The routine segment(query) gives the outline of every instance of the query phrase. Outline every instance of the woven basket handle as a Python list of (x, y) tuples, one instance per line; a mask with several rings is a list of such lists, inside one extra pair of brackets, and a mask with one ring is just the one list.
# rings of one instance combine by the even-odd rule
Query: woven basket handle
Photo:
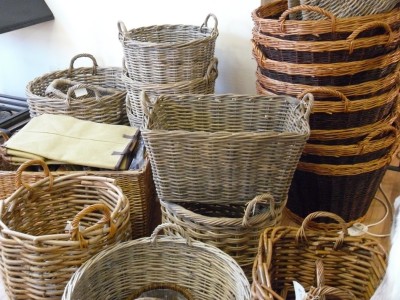
[(287, 18), (290, 14), (302, 11), (308, 11), (315, 12), (319, 14), (323, 15), (330, 19), (331, 21), (332, 32), (334, 32), (336, 28), (336, 18), (333, 14), (326, 10), (322, 8), (317, 6), (304, 5), (301, 5), (290, 8), (283, 12), (279, 18), (278, 22), (280, 23), (280, 28), (281, 32), (285, 33), (285, 23)]
[(80, 231), (79, 226), (80, 221), (87, 215), (95, 211), (103, 211), (103, 217), (98, 223), (109, 223), (109, 230), (108, 237), (111, 238), (115, 235), (116, 231), (116, 226), (113, 221), (111, 216), (111, 212), (109, 208), (105, 204), (101, 203), (97, 203), (86, 207), (79, 212), (74, 218), (71, 223), (71, 240), (79, 241), (81, 248), (85, 248), (88, 246), (88, 242)]
[(312, 87), (314, 88), (310, 88), (303, 91), (298, 97), (299, 98), (303, 97), (305, 94), (310, 93), (320, 93), (328, 95), (331, 95), (340, 98), (343, 104), (343, 106), (344, 112), (348, 112), (350, 105), (350, 100), (342, 93), (336, 90), (330, 88), (322, 87)]
[(255, 212), (257, 204), (264, 203), (265, 203), (270, 205), (269, 210), (269, 215), (275, 218), (276, 215), (275, 210), (275, 203), (274, 199), (272, 195), (268, 193), (258, 195), (253, 199), (246, 204), (246, 207), (242, 222), (242, 226), (245, 227), (249, 227), (252, 225), (250, 221), (250, 217), (256, 215)]
[(66, 95), (66, 102), (69, 107), (71, 103), (72, 93), (79, 89), (83, 88), (84, 89), (90, 90), (94, 92), (96, 101), (99, 102), (101, 101), (100, 90), (94, 86), (93, 85), (83, 84), (78, 84), (69, 88)]
[(176, 232), (185, 239), (186, 239), (187, 244), (190, 246), (192, 245), (192, 240), (188, 233), (180, 226), (176, 224), (168, 223), (164, 223), (159, 225), (154, 229), (154, 230), (150, 238), (151, 242), (151, 243), (156, 244), (159, 236), (160, 232), (161, 231), (165, 229), (169, 229)]
[(117, 24), (118, 30), (120, 34), (125, 35), (128, 31), (123, 21), (118, 21)]
[(375, 137), (379, 136), (381, 134), (386, 132), (391, 133), (393, 133), (395, 137), (398, 135), (398, 130), (394, 127), (390, 125), (388, 125), (381, 128), (379, 128), (373, 131), (366, 136), (365, 139), (360, 142), (359, 143), (359, 154), (363, 154), (364, 152), (368, 152), (366, 150), (370, 144), (369, 144), (371, 140)]
[(379, 27), (383, 27), (388, 35), (388, 39), (386, 43), (386, 47), (387, 46), (392, 43), (394, 39), (394, 35), (392, 30), (390, 26), (385, 22), (379, 21), (372, 21), (361, 26), (357, 29), (350, 35), (347, 37), (347, 41), (349, 41), (349, 53), (351, 54), (354, 50), (354, 42), (357, 36), (362, 32), (371, 29)]
[(53, 183), (53, 178), (52, 174), (51, 174), (47, 164), (42, 160), (30, 160), (25, 162), (20, 165), (16, 172), (15, 183), (16, 187), (19, 188), (20, 186), (24, 186), (27, 190), (32, 191), (32, 187), (28, 184), (23, 182), (22, 179), (22, 173), (29, 167), (34, 165), (38, 165), (42, 167), (43, 169), (44, 175), (49, 178), (49, 186), (48, 190), (52, 189)]
[(303, 113), (303, 115), (302, 117), (308, 121), (310, 115), (314, 105), (314, 97), (312, 93), (307, 93), (302, 96), (299, 104)]
[[(215, 56), (210, 62), (206, 72), (206, 74), (204, 78), (210, 80), (216, 76), (218, 76), (218, 60)], [(215, 74), (215, 76), (211, 76), (214, 72)]]
[(200, 28), (200, 32), (203, 32), (204, 28), (208, 28), (208, 21), (210, 17), (212, 17), (214, 21), (214, 28), (212, 30), (213, 33), (217, 33), (218, 31), (218, 22), (217, 17), (213, 14), (211, 13), (207, 15), (204, 22), (203, 23)]
[(327, 217), (332, 219), (339, 223), (343, 230), (339, 233), (338, 237), (335, 242), (334, 247), (335, 250), (339, 248), (342, 244), (344, 240), (344, 237), (348, 235), (348, 233), (345, 221), (339, 216), (333, 213), (322, 211), (318, 211), (308, 215), (303, 221), (302, 224), (296, 234), (296, 243), (300, 244), (300, 241), (307, 243), (306, 228), (307, 230), (308, 223), (312, 220), (316, 218), (323, 217)]
[(97, 73), (97, 69), (98, 65), (96, 60), (93, 55), (85, 53), (81, 54), (79, 54), (75, 56), (71, 59), (70, 66), (68, 72), (68, 77), (72, 76), (73, 71), (74, 67), (74, 64), (77, 59), (82, 57), (86, 57), (91, 59), (93, 63), (92, 70), (92, 75), (94, 75)]

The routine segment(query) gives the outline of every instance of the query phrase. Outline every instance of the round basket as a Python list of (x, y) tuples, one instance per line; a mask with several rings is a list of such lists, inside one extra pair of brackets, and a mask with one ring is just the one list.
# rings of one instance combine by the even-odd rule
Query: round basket
[(163, 84), (156, 84), (144, 83), (133, 80), (129, 77), (127, 72), (124, 72), (122, 79), (125, 83), (127, 92), (126, 103), (127, 116), (131, 125), (140, 128), (143, 123), (143, 111), (140, 94), (144, 90), (148, 96), (152, 98), (165, 94), (214, 94), (215, 82), (218, 76), (218, 62), (217, 58), (213, 58), (208, 67), (206, 74), (202, 77), (187, 81)]
[[(131, 299), (147, 289), (158, 288), (162, 285), (168, 289), (183, 291), (189, 300), (194, 299), (204, 300), (215, 299), (227, 299), (250, 300), (250, 290), (249, 283), (239, 265), (227, 254), (215, 247), (198, 241), (192, 241), (186, 232), (172, 224), (161, 224), (154, 231), (151, 237), (143, 238), (119, 244), (103, 251), (84, 264), (72, 277), (65, 290), (62, 300), (83, 299)], [(177, 236), (160, 236), (159, 231), (165, 228), (175, 228), (184, 238)]]
[(251, 269), (257, 250), (259, 236), (266, 227), (272, 227), (280, 223), (282, 216), (282, 211), (286, 203), (276, 207), (272, 196), (268, 194), (258, 195), (246, 205), (190, 203), (190, 202), (177, 204), (169, 201), (160, 200), (163, 222), (168, 223), (177, 224), (192, 237), (195, 239), (219, 248), (234, 258), (242, 268), (251, 281)]
[[(318, 211), (307, 216), (300, 227), (280, 226), (273, 228), (267, 228), (260, 236), (259, 250), (253, 267), (252, 300), (275, 300), (294, 299), (293, 281), (298, 282), (315, 297), (305, 298), (306, 299), (321, 299), (325, 294), (327, 299), (370, 299), (376, 289), (379, 285), (386, 271), (386, 252), (378, 241), (369, 237), (350, 237), (343, 219), (332, 213)], [(321, 217), (329, 218), (339, 222), (341, 228), (337, 230), (310, 230), (308, 225), (311, 220)], [(318, 261), (322, 262), (324, 273), (315, 281), (315, 266)], [(346, 293), (337, 298), (328, 298), (330, 296), (340, 296), (335, 293), (324, 293), (327, 289), (322, 289), (323, 286), (332, 288), (330, 292), (340, 290)]]
[(83, 173), (79, 173), (53, 178), (46, 164), (35, 162), (41, 164), (48, 176), (31, 185), (21, 181), (21, 171), (23, 167), (18, 169), (17, 186), (21, 186), (10, 196), (0, 203), (0, 227), (1, 271), (7, 295), (12, 299), (60, 299), (67, 282), (80, 265), (94, 255), (107, 247), (130, 239), (129, 202), (112, 179), (98, 176), (87, 176)]
[[(36, 78), (29, 82), (26, 88), (26, 93), (30, 116), (33, 117), (46, 113), (53, 114), (66, 114), (77, 118), (100, 123), (117, 124), (128, 124), (127, 120), (125, 104), (126, 91), (125, 86), (121, 78), (122, 72), (122, 68), (108, 67), (99, 68), (96, 61), (92, 55), (88, 54), (80, 54), (73, 57), (71, 60), (69, 69), (57, 71), (45, 74)], [(66, 90), (62, 88), (54, 94), (54, 80), (59, 80), (61, 79), (70, 80), (76, 83)], [(91, 59), (94, 65), (89, 68), (74, 68), (74, 64), (77, 59), (82, 57)], [(58, 81), (57, 87), (62, 87), (67, 81)]]
[[(133, 80), (144, 83), (160, 84), (189, 81), (205, 76), (207, 70), (210, 62), (214, 57), (215, 43), (219, 34), (217, 29), (218, 23), (216, 16), (210, 13), (201, 26), (187, 25), (158, 25), (136, 28), (128, 31), (122, 21), (118, 22), (119, 35), (119, 39), (122, 45), (129, 76)], [(214, 28), (208, 28), (208, 21), (211, 17), (214, 21)]]

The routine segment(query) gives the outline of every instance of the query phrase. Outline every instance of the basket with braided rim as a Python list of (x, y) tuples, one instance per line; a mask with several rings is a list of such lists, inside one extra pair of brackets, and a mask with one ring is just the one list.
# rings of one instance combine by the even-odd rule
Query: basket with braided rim
[[(221, 250), (211, 245), (194, 240), (181, 228), (174, 224), (162, 224), (156, 227), (151, 236), (119, 244), (103, 251), (88, 261), (73, 275), (64, 292), (62, 300), (89, 299), (125, 299), (152, 285), (161, 285), (180, 287), (179, 290), (184, 290), (195, 299), (203, 300), (214, 299), (227, 299), (250, 300), (250, 285), (242, 270), (235, 260)], [(181, 236), (160, 235), (162, 229), (172, 229), (179, 232)]]
[(245, 205), (223, 204), (191, 203), (176, 203), (160, 199), (163, 223), (169, 223), (176, 224), (183, 228), (189, 235), (195, 239), (217, 247), (235, 259), (251, 281), (251, 269), (257, 250), (259, 237), (262, 231), (267, 227), (272, 227), (280, 224), (282, 217), (282, 213), (285, 203), (276, 206), (273, 197), (269, 194), (262, 194), (257, 196)]
[[(174, 26), (169, 24), (135, 28), (128, 31), (125, 25), (122, 21), (118, 21), (119, 37), (123, 50), (129, 76), (133, 80), (144, 83), (155, 84), (161, 84), (186, 81), (190, 81), (205, 76), (209, 63), (214, 57), (216, 40), (218, 36), (218, 22), (215, 14), (208, 14), (201, 26), (176, 24)], [(211, 17), (214, 21), (214, 28), (208, 27), (208, 22)]]
[(54, 178), (45, 166), (46, 177), (31, 185), (23, 181), (21, 172), (17, 172), (16, 182), (19, 188), (6, 199), (0, 202), (0, 230), (1, 272), (7, 295), (12, 299), (28, 298), (33, 299), (60, 299), (66, 285), (73, 274), (86, 260), (107, 247), (131, 239), (131, 229), (129, 217), (129, 203), (122, 191), (116, 184), (114, 180), (106, 177), (90, 176), (80, 173), (71, 174)]
[[(253, 266), (253, 272), (252, 295), (253, 299), (274, 300), (293, 299), (293, 281), (297, 281), (307, 289), (314, 285), (314, 267), (317, 260), (321, 259), (324, 267), (324, 283), (328, 286), (349, 291), (358, 299), (370, 299), (385, 274), (386, 266), (386, 252), (378, 241), (369, 237), (355, 237), (349, 236), (343, 219), (336, 215), (328, 212), (318, 211), (307, 215), (300, 227), (280, 226), (273, 228), (268, 228), (260, 235), (259, 250)], [(341, 231), (323, 230), (308, 230), (308, 222), (319, 217), (331, 218), (341, 225)]]
[[(89, 54), (78, 54), (71, 59), (69, 68), (64, 70), (60, 70), (44, 74), (31, 80), (26, 87), (26, 93), (30, 116), (33, 117), (46, 113), (53, 114), (66, 114), (77, 118), (101, 123), (116, 124), (128, 124), (128, 120), (126, 114), (125, 101), (126, 93), (125, 86), (121, 78), (123, 69), (115, 67), (99, 67), (95, 58)], [(64, 96), (51, 94), (47, 95), (46, 90), (52, 85), (53, 81), (60, 79), (71, 80), (84, 86), (72, 86), (69, 92)], [(75, 68), (74, 65), (78, 58), (89, 58), (93, 63), (92, 67), (83, 67)], [(86, 93), (96, 90), (96, 97), (76, 97), (77, 90), (81, 88), (87, 88)], [(101, 96), (100, 90), (105, 89), (109, 92), (105, 96)]]

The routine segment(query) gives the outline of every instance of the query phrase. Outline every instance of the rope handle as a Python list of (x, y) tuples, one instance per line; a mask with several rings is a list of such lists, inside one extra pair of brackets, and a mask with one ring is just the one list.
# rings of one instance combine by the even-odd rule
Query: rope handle
[(66, 103), (67, 103), (69, 107), (71, 103), (72, 93), (77, 90), (82, 88), (93, 91), (95, 95), (95, 98), (97, 102), (101, 102), (101, 98), (100, 91), (99, 89), (92, 85), (86, 84), (78, 84), (69, 88), (67, 92), (66, 99)]
[(212, 29), (212, 33), (218, 33), (218, 22), (217, 17), (213, 14), (211, 13), (207, 15), (204, 22), (203, 23), (200, 28), (200, 32), (203, 32), (204, 28), (208, 28), (208, 21), (210, 17), (212, 17), (214, 21), (214, 28)]
[(378, 136), (383, 133), (387, 132), (388, 133), (393, 133), (395, 137), (398, 135), (398, 130), (394, 127), (390, 125), (389, 125), (382, 127), (375, 130), (368, 134), (363, 140), (358, 143), (359, 149), (359, 154), (363, 154), (367, 148), (370, 142), (373, 138)]
[(125, 35), (128, 31), (123, 21), (118, 21), (117, 24), (118, 30), (120, 34)]
[(302, 117), (306, 120), (308, 121), (314, 105), (314, 97), (312, 93), (306, 93), (301, 98), (299, 103), (301, 111), (302, 111), (303, 115)]
[(89, 242), (85, 239), (82, 233), (79, 229), (79, 224), (83, 217), (95, 211), (103, 211), (103, 218), (97, 223), (109, 223), (109, 230), (108, 237), (111, 238), (115, 235), (116, 231), (116, 226), (113, 221), (111, 216), (111, 212), (109, 208), (105, 204), (101, 203), (97, 203), (86, 207), (79, 212), (74, 218), (71, 223), (71, 240), (79, 241), (81, 248), (86, 248)]
[(273, 218), (277, 217), (276, 216), (275, 209), (275, 203), (274, 198), (271, 194), (267, 193), (263, 193), (265, 194), (258, 195), (246, 204), (245, 212), (243, 217), (242, 224), (243, 227), (250, 227), (251, 223), (249, 219), (250, 217), (255, 215), (255, 211), (257, 204), (264, 203), (265, 203), (270, 205), (269, 210), (270, 213)]
[(97, 73), (97, 69), (98, 65), (96, 60), (93, 55), (85, 53), (81, 54), (79, 54), (74, 56), (71, 60), (70, 65), (68, 72), (68, 76), (69, 78), (72, 74), (74, 68), (74, 64), (77, 59), (80, 58), (84, 57), (89, 58), (91, 59), (93, 63), (92, 70), (92, 75), (96, 75)]
[(339, 216), (333, 213), (328, 212), (324, 211), (316, 211), (316, 212), (309, 214), (303, 221), (299, 229), (296, 234), (296, 238), (295, 239), (297, 244), (299, 244), (301, 240), (307, 243), (307, 241), (306, 230), (310, 221), (316, 218), (323, 217), (328, 217), (336, 221), (342, 227), (342, 231), (339, 233), (338, 237), (335, 242), (333, 249), (335, 250), (339, 248), (342, 244), (344, 240), (344, 237), (348, 235), (348, 232), (345, 221)]
[(193, 245), (192, 244), (192, 240), (188, 233), (180, 226), (176, 224), (168, 223), (164, 223), (159, 225), (154, 229), (154, 230), (150, 237), (151, 243), (156, 244), (159, 237), (160, 231), (164, 230), (165, 229), (169, 229), (178, 232), (186, 241), (189, 246)]
[(342, 93), (338, 91), (331, 88), (323, 87), (314, 87), (305, 90), (301, 93), (300, 94), (298, 97), (299, 98), (303, 97), (305, 94), (310, 93), (321, 93), (334, 96), (340, 98), (343, 104), (344, 110), (344, 112), (348, 112), (350, 105), (350, 100)]
[(53, 183), (53, 176), (50, 172), (48, 165), (43, 160), (39, 160), (37, 159), (35, 160), (30, 160), (25, 162), (20, 165), (16, 172), (15, 183), (16, 187), (19, 188), (20, 186), (24, 186), (28, 191), (32, 191), (32, 187), (28, 184), (22, 181), (22, 173), (29, 167), (34, 165), (38, 165), (42, 167), (45, 177), (49, 177), (49, 186), (48, 190), (52, 189)]
[(155, 299), (157, 298), (148, 297), (142, 298), (141, 296), (143, 293), (155, 290), (164, 289), (171, 290), (180, 293), (187, 300), (194, 300), (194, 298), (190, 292), (189, 289), (182, 287), (174, 283), (151, 283), (145, 285), (134, 292), (133, 294), (129, 296), (127, 300), (142, 299)]
[(333, 14), (326, 10), (322, 8), (317, 6), (304, 5), (300, 5), (292, 8), (290, 8), (283, 12), (279, 18), (278, 22), (280, 23), (280, 28), (281, 32), (285, 33), (285, 26), (284, 26), (288, 16), (293, 13), (303, 11), (308, 11), (315, 12), (319, 14), (323, 15), (330, 19), (331, 21), (332, 32), (334, 32), (336, 28), (336, 18)]
[(353, 53), (354, 49), (354, 42), (358, 35), (363, 31), (379, 27), (383, 27), (388, 35), (388, 39), (386, 43), (386, 47), (394, 41), (394, 36), (393, 32), (391, 28), (386, 22), (380, 21), (373, 21), (365, 24), (359, 27), (358, 29), (354, 30), (352, 34), (348, 36), (346, 40), (350, 41), (349, 42), (349, 54)]

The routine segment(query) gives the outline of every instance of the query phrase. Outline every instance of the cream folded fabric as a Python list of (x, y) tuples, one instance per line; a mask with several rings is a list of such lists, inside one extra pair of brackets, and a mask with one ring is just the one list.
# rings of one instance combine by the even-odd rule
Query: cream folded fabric
[(127, 159), (131, 153), (137, 140), (138, 129), (130, 126), (105, 124), (82, 120), (70, 116), (62, 115), (44, 114), (33, 118), (18, 132), (13, 135), (3, 146), (6, 150), (6, 154), (11, 157), (20, 158), (42, 157), (47, 160), (79, 165), (109, 169), (126, 169)]

